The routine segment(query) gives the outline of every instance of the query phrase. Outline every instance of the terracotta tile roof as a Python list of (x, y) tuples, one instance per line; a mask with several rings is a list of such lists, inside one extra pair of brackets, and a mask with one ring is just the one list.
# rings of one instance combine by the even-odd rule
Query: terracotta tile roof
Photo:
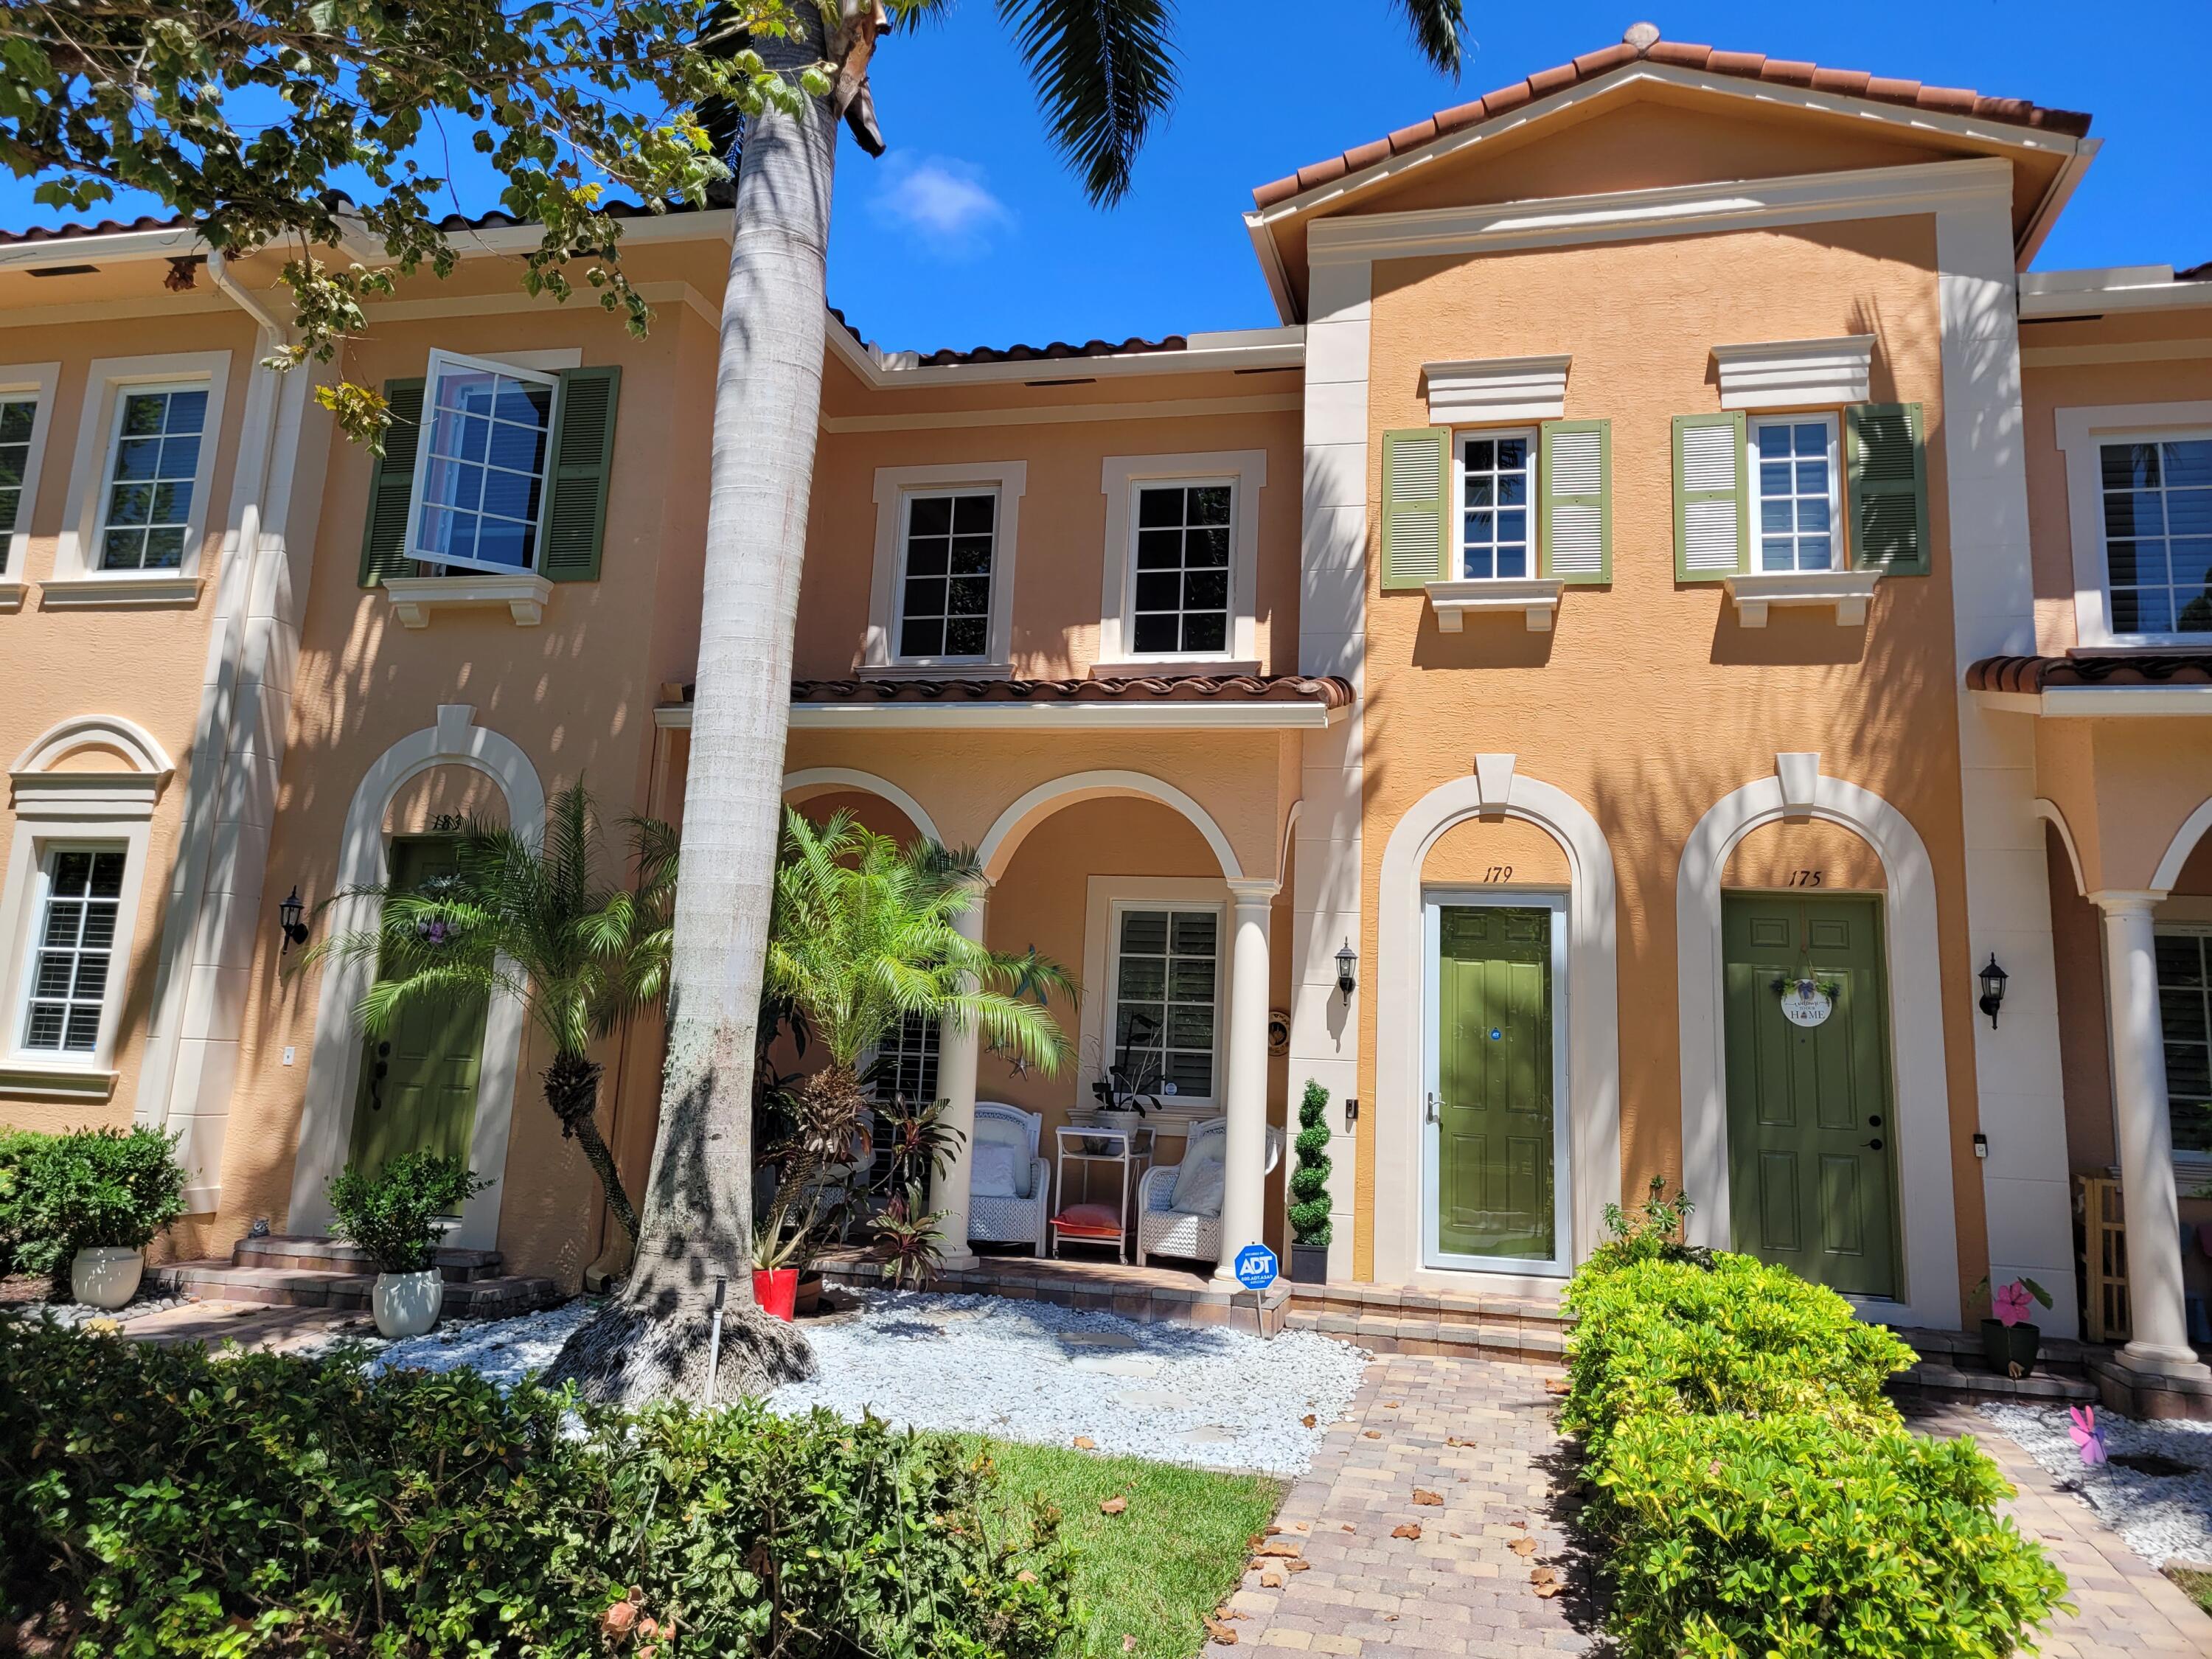
[[(977, 346), (963, 350), (944, 349), (917, 356), (923, 367), (1006, 362), (1044, 362), (1106, 356), (1182, 351), (1188, 349), (1188, 339), (1182, 335), (1170, 335), (1157, 340), (1133, 337), (1119, 343), (1094, 338), (1079, 344), (1057, 340), (1041, 346), (1020, 343), (1002, 347)], [(831, 307), (831, 314), (856, 342), (871, 345), (839, 308)]]
[[(1329, 710), (1350, 706), (1354, 696), (1350, 682), (1339, 677), (1168, 675), (1113, 678), (999, 679), (977, 678), (794, 680), (792, 686), (793, 702), (815, 705), (905, 702), (969, 703), (1098, 703), (1151, 702), (1315, 702)], [(694, 699), (695, 685), (670, 684), (661, 688), (666, 703), (688, 703)]]
[(2079, 137), (2088, 132), (2092, 117), (2085, 113), (2042, 107), (2024, 100), (1987, 96), (1969, 89), (1940, 88), (1904, 80), (1660, 39), (1652, 26), (1639, 23), (1618, 45), (1593, 52), (1322, 161), (1254, 190), (1255, 206), (1261, 210), (1559, 92), (1641, 59), (1652, 63), (2039, 129)]
[(2029, 655), (1996, 656), (1975, 661), (1966, 672), (1966, 684), (1971, 690), (2033, 694), (2054, 688), (2190, 684), (2212, 684), (2212, 642), (2203, 651), (2157, 650), (2108, 654)]
[[(0, 246), (64, 240), (130, 233), (188, 228), (192, 222), (183, 215), (164, 218), (143, 215), (127, 222), (106, 219), (92, 224), (73, 222), (54, 227), (32, 227), (19, 230), (0, 229)], [(438, 228), (446, 233), (508, 228), (531, 222), (495, 210), (483, 215), (447, 214), (438, 221)], [(658, 216), (648, 208), (636, 203), (617, 201), (605, 206), (609, 216), (620, 219)], [(674, 214), (701, 210), (679, 204), (671, 204), (665, 212)], [(341, 200), (341, 208), (351, 205)]]

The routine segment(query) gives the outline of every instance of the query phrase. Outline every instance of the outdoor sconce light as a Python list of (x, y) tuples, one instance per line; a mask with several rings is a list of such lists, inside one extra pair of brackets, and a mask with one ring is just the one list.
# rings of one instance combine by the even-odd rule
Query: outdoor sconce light
[(288, 952), (295, 945), (304, 945), (308, 937), (308, 929), (302, 920), (304, 909), (295, 884), (290, 894), (279, 906), (280, 932), (284, 942), (279, 955)]
[(2004, 999), (2008, 974), (1999, 964), (1992, 952), (1987, 965), (1979, 974), (1981, 991), (1978, 1006), (1990, 1019), (1993, 1029), (1997, 1026), (1999, 1012)]
[(1356, 986), (1357, 955), (1350, 945), (1348, 938), (1335, 957), (1338, 971), (1337, 986), (1347, 1008)]

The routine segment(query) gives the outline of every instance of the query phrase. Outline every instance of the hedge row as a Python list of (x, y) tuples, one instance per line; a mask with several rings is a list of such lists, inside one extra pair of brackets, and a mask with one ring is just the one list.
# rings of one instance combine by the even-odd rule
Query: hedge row
[(1934, 1654), (1990, 1659), (2016, 1651), (2062, 1602), (2065, 1579), (1995, 1506), (2010, 1492), (1995, 1466), (1971, 1440), (1944, 1442), (1908, 1433), (1882, 1385), (1914, 1358), (1887, 1330), (1860, 1322), (1841, 1296), (1745, 1255), (1612, 1249), (1583, 1267), (1569, 1287), (1566, 1304), (1576, 1317), (1564, 1423), (1583, 1440), (1591, 1523), (1609, 1548), (1610, 1625), (1625, 1659), (1807, 1659), (1835, 1654), (1896, 1659)]
[(1072, 1566), (1046, 1511), (1015, 1538), (994, 1522), (991, 1468), (946, 1441), (835, 1419), (779, 1419), (750, 1404), (703, 1414), (672, 1406), (625, 1416), (526, 1384), (505, 1394), (471, 1371), (367, 1373), (356, 1358), (319, 1363), (266, 1354), (211, 1359), (198, 1346), (162, 1350), (14, 1317), (0, 1319), (0, 1607), (79, 1659), (210, 1659), (275, 1655), (423, 1659), (496, 1654), (529, 1659), (653, 1650), (661, 1659), (746, 1652), (800, 1658), (858, 1652), (894, 1659), (1044, 1659), (1070, 1629)]

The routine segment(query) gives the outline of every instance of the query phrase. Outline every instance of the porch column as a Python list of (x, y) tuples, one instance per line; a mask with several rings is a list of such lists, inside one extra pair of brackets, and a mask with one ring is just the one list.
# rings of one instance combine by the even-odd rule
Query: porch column
[[(945, 1123), (954, 1133), (957, 1147), (933, 1182), (929, 1201), (932, 1210), (944, 1213), (939, 1233), (943, 1265), (951, 1268), (972, 1266), (975, 1258), (968, 1241), (969, 1218), (980, 1040), (979, 1030), (946, 1019), (940, 1028), (937, 1092), (945, 1103)], [(978, 883), (971, 906), (953, 921), (957, 933), (972, 942), (983, 942), (989, 887)]]
[(1264, 1183), (1267, 1146), (1267, 1020), (1269, 1000), (1271, 913), (1277, 883), (1262, 880), (1239, 880), (1230, 883), (1234, 902), (1226, 1052), (1224, 1170), (1223, 1207), (1224, 1253), (1215, 1277), (1234, 1282), (1234, 1255), (1243, 1245), (1260, 1242), (1264, 1216)]
[(2133, 1337), (2118, 1358), (2130, 1369), (2172, 1375), (2212, 1376), (2197, 1358), (2188, 1340), (2166, 1078), (2155, 967), (2153, 912), (2160, 894), (2100, 891), (2089, 895), (2103, 914), (2115, 1109), (2124, 1209), (2127, 1266)]

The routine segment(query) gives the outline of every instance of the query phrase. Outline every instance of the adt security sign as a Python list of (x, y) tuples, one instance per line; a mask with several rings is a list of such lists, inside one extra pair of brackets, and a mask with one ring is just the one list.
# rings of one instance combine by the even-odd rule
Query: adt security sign
[(1247, 1288), (1256, 1291), (1266, 1289), (1274, 1282), (1279, 1273), (1278, 1258), (1273, 1251), (1262, 1244), (1255, 1243), (1245, 1246), (1237, 1252), (1234, 1265), (1235, 1274), (1239, 1282)]

